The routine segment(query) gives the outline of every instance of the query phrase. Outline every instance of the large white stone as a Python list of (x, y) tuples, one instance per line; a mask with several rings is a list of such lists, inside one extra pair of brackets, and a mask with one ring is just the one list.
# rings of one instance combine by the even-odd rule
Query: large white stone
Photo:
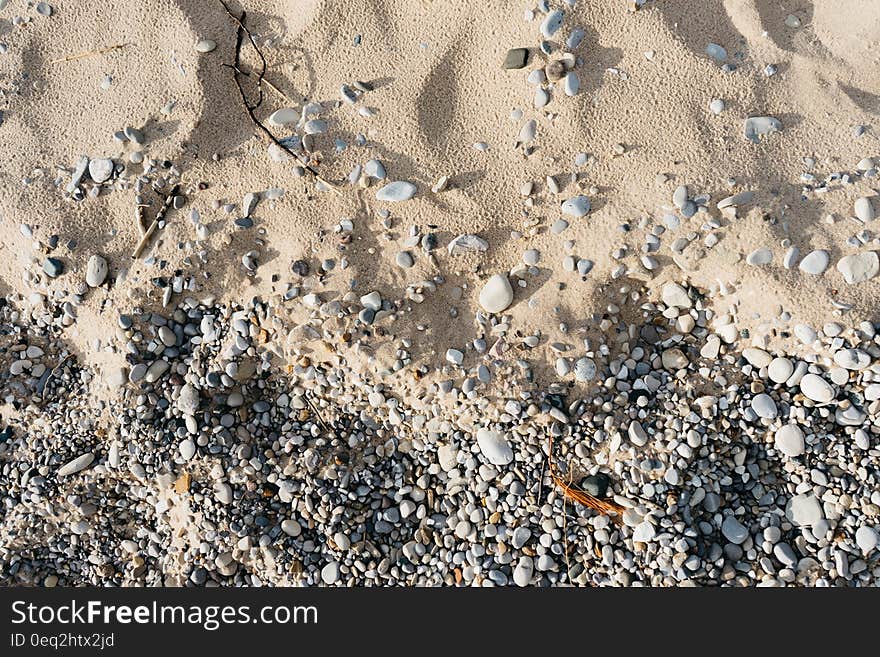
[(486, 312), (493, 313), (501, 313), (511, 305), (514, 296), (512, 287), (506, 275), (500, 274), (495, 274), (485, 283), (479, 294), (479, 302), (481, 306)]
[(507, 440), (501, 433), (483, 428), (478, 430), (476, 436), (478, 445), (482, 453), (492, 464), (501, 466), (506, 465), (512, 462), (514, 458), (514, 454)]

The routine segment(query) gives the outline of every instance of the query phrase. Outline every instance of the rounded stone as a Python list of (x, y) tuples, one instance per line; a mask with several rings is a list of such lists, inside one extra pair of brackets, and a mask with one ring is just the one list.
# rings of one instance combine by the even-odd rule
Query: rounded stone
[(513, 301), (514, 293), (511, 285), (506, 275), (500, 274), (495, 274), (485, 283), (479, 294), (479, 302), (481, 306), (486, 312), (493, 313), (498, 313), (502, 312), (510, 306)]
[(793, 458), (802, 455), (805, 450), (804, 434), (802, 430), (799, 426), (792, 424), (787, 424), (777, 429), (774, 435), (774, 444), (777, 450), (789, 457)]

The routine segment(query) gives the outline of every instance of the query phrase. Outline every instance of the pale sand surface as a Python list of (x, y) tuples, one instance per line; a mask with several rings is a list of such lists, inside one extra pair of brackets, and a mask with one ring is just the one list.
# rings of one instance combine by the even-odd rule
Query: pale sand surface
[[(298, 258), (312, 265), (299, 294), (354, 301), (373, 290), (402, 306), (345, 355), (352, 380), (384, 380), (389, 391), (419, 409), (427, 384), (450, 376), (442, 367), (447, 348), (463, 350), (468, 368), (481, 362), (467, 345), (474, 340), (479, 290), (491, 274), (513, 272), (515, 301), (505, 313), (515, 337), (541, 335), (540, 346), (527, 353), (540, 387), (555, 382), (553, 343), (569, 345), (575, 358), (609, 313), (638, 322), (640, 303), (658, 300), (665, 282), (686, 282), (706, 293), (706, 307), (730, 318), (750, 343), (802, 355), (809, 350), (790, 336), (793, 325), (875, 320), (880, 278), (848, 285), (834, 266), (845, 255), (877, 248), (873, 227), (853, 221), (855, 199), (868, 197), (880, 214), (877, 179), (857, 170), (860, 160), (880, 157), (877, 120), (880, 115), (880, 4), (869, 0), (656, 0), (633, 12), (622, 0), (578, 0), (557, 37), (580, 25), (587, 34), (577, 49), (580, 93), (566, 98), (558, 85), (548, 106), (536, 110), (528, 72), (541, 67), (539, 17), (524, 21), (524, 2), (443, 0), (248, 1), (246, 19), (269, 63), (260, 120), (276, 109), (319, 102), (329, 130), (316, 138), (312, 162), (339, 192), (317, 190), (313, 178), (295, 176), (293, 162), (274, 162), (241, 105), (231, 73), (236, 27), (214, 0), (56, 1), (52, 17), (41, 16), (23, 1), (11, 0), (0, 13), (0, 40), (8, 49), (0, 58), (0, 295), (15, 295), (24, 309), (78, 290), (90, 255), (102, 254), (110, 264), (109, 283), (87, 292), (76, 310), (78, 319), (57, 337), (100, 376), (88, 393), (111, 403), (121, 394), (114, 377), (125, 364), (117, 317), (135, 307), (162, 312), (162, 292), (151, 280), (178, 271), (195, 276), (196, 288), (178, 296), (243, 304), (257, 297), (278, 302), (272, 348), (290, 362), (306, 353), (315, 361), (332, 360), (347, 325), (330, 317), (319, 340), (299, 330), (315, 313), (297, 300), (281, 303)], [(139, 239), (133, 189), (118, 180), (77, 201), (64, 191), (79, 155), (126, 162), (123, 179), (134, 179), (142, 167), (127, 160), (134, 151), (179, 169), (187, 206), (172, 212), (141, 258), (130, 257)], [(390, 180), (410, 180), (419, 188), (415, 199), (388, 204), (346, 180), (352, 168), (372, 158), (382, 160)], [(676, 212), (671, 195), (686, 184), (691, 198), (706, 196), (705, 209), (662, 234), (653, 272), (639, 262), (646, 235)], [(792, 244), (804, 255), (817, 248), (829, 251), (831, 264), (821, 277), (783, 267), (783, 256)], [(565, 198), (589, 195), (593, 209), (559, 236), (550, 230)], [(426, 380), (417, 385), (409, 370), (388, 375), (401, 339), (410, 339), (413, 366), (431, 366)], [(234, 227), (245, 194), (283, 188), (282, 198), (260, 201), (248, 230)], [(742, 135), (745, 118), (775, 116), (783, 128), (753, 144)], [(486, 253), (447, 254), (450, 239), (473, 232), (490, 243)], [(440, 238), (433, 258), (404, 244), (413, 224)], [(199, 543), (185, 528), (192, 518), (186, 504), (165, 517), (182, 546)], [(65, 263), (65, 274), (50, 280), (40, 270), (51, 236), (60, 238), (50, 254)], [(516, 46), (534, 50), (524, 70), (502, 69), (505, 53)], [(537, 136), (528, 155), (515, 142), (527, 119), (537, 120)], [(372, 83), (355, 105), (340, 102), (340, 84)], [(721, 212), (716, 202), (740, 191), (754, 191), (753, 202)], [(584, 279), (561, 265), (569, 254), (596, 263)], [(407, 299), (407, 286), (442, 277), (419, 304)], [(115, 142), (113, 133), (128, 126), (143, 129), (144, 145)], [(773, 251), (771, 264), (752, 267), (745, 257), (760, 246)], [(336, 227), (345, 219), (353, 221), (352, 242), (341, 252)], [(731, 72), (705, 53), (710, 42), (726, 48)], [(537, 270), (526, 274), (521, 256), (527, 248), (541, 251)], [(511, 379), (499, 375), (481, 394), (504, 396)], [(71, 61), (52, 60), (116, 44), (122, 49)], [(405, 270), (394, 263), (400, 250), (413, 252), (415, 266)], [(335, 258), (337, 267), (324, 278), (314, 274), (323, 258)], [(216, 41), (216, 51), (201, 54), (193, 47), (201, 38)], [(193, 209), (210, 233), (197, 243)], [(243, 267), (242, 255), (257, 252), (256, 274)], [(449, 188), (436, 194), (430, 189), (440, 176), (450, 176)], [(681, 255), (670, 250), (677, 237), (692, 241)], [(164, 565), (170, 577), (184, 564), (179, 555)], [(708, 109), (714, 98), (725, 101), (719, 116)], [(709, 231), (719, 238), (711, 249), (702, 245)], [(558, 194), (547, 188), (550, 174), (560, 183)], [(519, 191), (527, 181), (535, 184), (528, 199)], [(863, 229), (864, 245), (846, 243)], [(472, 430), (471, 417), (451, 419)], [(609, 309), (629, 294), (630, 306)], [(112, 434), (113, 418), (98, 420)], [(259, 63), (246, 48), (249, 69)], [(151, 195), (150, 217), (161, 201)], [(379, 213), (390, 209), (390, 228)]]

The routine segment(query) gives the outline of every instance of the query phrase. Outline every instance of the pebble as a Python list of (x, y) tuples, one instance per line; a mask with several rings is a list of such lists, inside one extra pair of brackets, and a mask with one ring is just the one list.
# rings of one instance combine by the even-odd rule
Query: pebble
[(561, 206), (562, 213), (568, 215), (579, 218), (585, 216), (591, 210), (591, 204), (589, 198), (582, 195), (577, 195), (563, 202)]
[(106, 279), (109, 269), (107, 261), (103, 256), (94, 253), (88, 260), (86, 268), (86, 274), (85, 278), (87, 285), (93, 288), (100, 286)]
[(872, 222), (875, 218), (875, 212), (870, 200), (867, 198), (862, 197), (855, 200), (854, 206), (855, 214), (858, 219), (864, 223)]
[(329, 585), (335, 584), (338, 580), (340, 575), (340, 567), (338, 562), (333, 561), (326, 564), (321, 571), (321, 578), (324, 584)]
[(811, 493), (805, 493), (792, 497), (786, 509), (786, 517), (796, 525), (802, 527), (806, 526), (811, 527), (824, 520), (824, 514), (821, 505), (815, 496)]
[(484, 252), (488, 250), (489, 246), (488, 242), (476, 235), (468, 234), (461, 234), (449, 242), (447, 249), (449, 254), (452, 255), (470, 252)]
[(302, 532), (302, 528), (299, 522), (293, 519), (284, 519), (281, 524), (281, 529), (283, 533), (294, 538), (299, 536)]
[(294, 108), (285, 107), (274, 111), (268, 118), (268, 122), (272, 125), (278, 127), (283, 127), (289, 125), (298, 123), (300, 120), (300, 113)]
[(526, 587), (530, 584), (534, 571), (534, 563), (532, 558), (528, 556), (521, 556), (518, 561), (513, 573), (513, 580), (516, 585), (520, 587)]
[(574, 374), (577, 381), (582, 382), (588, 382), (593, 380), (597, 373), (597, 367), (595, 363), (592, 359), (586, 357), (582, 357), (575, 362), (574, 369)]
[(748, 529), (744, 526), (732, 515), (728, 515), (722, 523), (721, 529), (722, 533), (727, 540), (734, 544), (739, 545), (745, 542), (749, 535)]
[(42, 267), (43, 271), (51, 278), (55, 278), (63, 274), (65, 269), (63, 262), (57, 258), (51, 257), (47, 257), (44, 261)]
[(492, 465), (503, 466), (510, 464), (514, 459), (514, 454), (507, 440), (501, 433), (483, 428), (478, 430), (476, 434), (477, 442), (481, 452)]
[(564, 93), (568, 96), (576, 96), (580, 87), (580, 82), (577, 74), (573, 71), (569, 71), (563, 79), (563, 85)]
[(818, 276), (825, 272), (828, 267), (830, 259), (829, 253), (824, 250), (814, 250), (805, 256), (801, 261), (798, 268), (806, 273)]
[(875, 251), (866, 251), (861, 253), (849, 255), (840, 259), (837, 264), (837, 269), (843, 276), (845, 281), (849, 284), (855, 284), (867, 281), (875, 277), (880, 269), (880, 259)]
[(856, 531), (855, 537), (856, 543), (865, 555), (870, 553), (878, 546), (878, 533), (876, 529), (866, 525), (861, 525)]
[(744, 134), (747, 139), (755, 143), (759, 143), (762, 136), (766, 136), (782, 130), (782, 125), (780, 121), (774, 117), (764, 116), (746, 118), (744, 125)]
[(95, 455), (91, 452), (87, 452), (75, 458), (61, 466), (55, 474), (59, 477), (65, 477), (79, 472), (90, 466), (95, 461)]
[(108, 158), (98, 158), (89, 161), (88, 166), (89, 175), (92, 180), (97, 183), (102, 183), (110, 179), (114, 170), (114, 164), (112, 160)]
[(395, 259), (397, 266), (407, 269), (413, 267), (415, 263), (414, 259), (411, 253), (407, 251), (401, 251), (396, 254)]
[(866, 352), (860, 349), (853, 348), (851, 349), (843, 349), (836, 352), (833, 357), (834, 362), (839, 366), (848, 370), (861, 370), (865, 369), (871, 365), (871, 356)]
[(785, 455), (792, 458), (803, 455), (805, 449), (804, 434), (800, 427), (794, 424), (786, 424), (776, 430), (774, 434), (774, 444), (776, 449)]
[(386, 170), (382, 162), (376, 159), (371, 159), (365, 163), (363, 171), (369, 177), (378, 180), (385, 180), (387, 176)]
[(360, 302), (363, 307), (376, 312), (382, 309), (382, 298), (379, 292), (373, 291), (361, 297)]
[(507, 276), (500, 274), (495, 274), (489, 278), (482, 288), (479, 294), (479, 302), (481, 307), (488, 313), (498, 313), (502, 312), (510, 306), (513, 301), (514, 296), (512, 287)]
[(203, 39), (198, 41), (195, 45), (195, 50), (200, 53), (209, 53), (215, 50), (217, 45), (215, 41), (208, 39)]
[(721, 114), (725, 108), (725, 102), (721, 99), (714, 99), (710, 102), (709, 107), (710, 110), (713, 114), (717, 115)]
[(557, 9), (548, 13), (544, 20), (541, 24), (540, 29), (542, 36), (546, 39), (550, 39), (558, 31), (562, 24), (564, 17), (564, 11)]
[(751, 406), (754, 411), (760, 418), (767, 419), (773, 419), (777, 417), (778, 411), (776, 404), (772, 398), (765, 393), (761, 393), (752, 398)]
[(770, 379), (776, 383), (783, 383), (789, 379), (794, 370), (794, 364), (787, 358), (779, 357), (773, 359), (768, 366), (768, 375)]
[(834, 399), (835, 395), (833, 387), (825, 379), (815, 374), (809, 373), (804, 375), (800, 382), (800, 390), (807, 398), (819, 403), (827, 403)]
[(688, 309), (692, 307), (693, 303), (684, 287), (676, 283), (666, 283), (663, 287), (661, 293), (662, 300), (665, 305), (673, 308)]
[(772, 260), (773, 255), (771, 250), (765, 247), (761, 247), (749, 253), (746, 259), (747, 264), (755, 266), (761, 266), (769, 264)]
[(417, 189), (415, 185), (406, 181), (394, 181), (384, 186), (376, 192), (376, 200), (390, 202), (401, 202), (409, 200), (415, 196)]
[(508, 51), (503, 62), (503, 68), (508, 69), (521, 69), (525, 67), (528, 62), (529, 56), (529, 50), (526, 48), (515, 48)]

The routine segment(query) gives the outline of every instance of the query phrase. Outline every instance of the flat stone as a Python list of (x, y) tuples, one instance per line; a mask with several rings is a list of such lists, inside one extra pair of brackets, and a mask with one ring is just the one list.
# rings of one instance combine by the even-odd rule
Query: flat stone
[(632, 536), (633, 542), (639, 542), (646, 543), (652, 541), (656, 535), (656, 530), (650, 522), (647, 521), (643, 521), (634, 528)]
[(364, 172), (368, 177), (379, 180), (385, 180), (387, 176), (386, 170), (383, 163), (376, 159), (371, 159), (364, 164)]
[(837, 262), (837, 269), (843, 276), (845, 281), (849, 284), (857, 284), (871, 279), (876, 276), (880, 268), (880, 259), (875, 251), (866, 251), (861, 253), (849, 255), (842, 258)]
[(876, 528), (865, 525), (861, 525), (856, 531), (855, 536), (856, 544), (862, 551), (866, 555), (876, 548), (878, 544), (878, 533)]
[(414, 259), (411, 253), (407, 251), (401, 251), (396, 254), (395, 259), (397, 266), (407, 269), (413, 267), (415, 263)]
[(812, 373), (809, 373), (804, 375), (800, 382), (800, 391), (808, 398), (819, 403), (827, 403), (834, 399), (835, 395), (834, 388), (822, 377)]
[(196, 452), (197, 448), (195, 442), (191, 439), (185, 439), (180, 443), (179, 448), (180, 453), (185, 462), (191, 460), (194, 456)]
[(577, 74), (573, 71), (569, 71), (563, 79), (563, 87), (564, 93), (568, 96), (576, 96), (580, 87), (580, 82)]
[(87, 452), (75, 458), (61, 466), (55, 474), (59, 477), (65, 477), (83, 470), (91, 465), (95, 458), (94, 454), (91, 452)]
[(767, 419), (773, 419), (777, 417), (778, 411), (775, 401), (770, 396), (765, 393), (760, 393), (753, 398), (751, 402), (751, 406), (754, 411), (760, 418)]
[(736, 207), (750, 203), (754, 198), (754, 192), (750, 191), (744, 191), (739, 193), (726, 197), (717, 203), (717, 208), (720, 210), (729, 207)]
[(284, 519), (281, 524), (281, 529), (283, 533), (287, 535), (292, 537), (296, 537), (300, 535), (302, 531), (302, 528), (299, 522), (293, 519)]
[(676, 348), (666, 350), (661, 354), (661, 359), (663, 367), (668, 370), (677, 370), (686, 368), (690, 362), (681, 350)]
[(871, 356), (866, 352), (860, 349), (854, 348), (849, 349), (843, 349), (836, 352), (833, 357), (834, 362), (839, 366), (848, 370), (861, 370), (870, 366), (871, 362)]
[(483, 454), (491, 464), (501, 466), (507, 465), (514, 460), (514, 454), (507, 440), (501, 433), (483, 428), (477, 431), (476, 436), (477, 442), (480, 449)]
[(470, 252), (483, 252), (487, 251), (489, 247), (489, 243), (485, 240), (476, 235), (470, 234), (462, 234), (454, 238), (447, 246), (448, 253), (451, 255)]
[(277, 127), (281, 127), (292, 124), (297, 124), (300, 120), (300, 113), (294, 108), (285, 107), (277, 110), (268, 117), (268, 122)]
[(506, 54), (503, 64), (503, 69), (522, 69), (527, 65), (529, 58), (530, 51), (526, 48), (514, 48), (509, 50)]
[(768, 366), (768, 377), (776, 383), (783, 383), (789, 379), (794, 370), (794, 365), (788, 358), (780, 357), (772, 360)]
[(811, 493), (804, 493), (791, 498), (786, 508), (785, 514), (788, 519), (796, 525), (801, 527), (805, 526), (812, 527), (824, 519), (824, 513), (821, 505), (817, 498)]
[(198, 390), (191, 384), (187, 383), (181, 387), (177, 401), (177, 408), (185, 415), (194, 415), (198, 409), (200, 401), (200, 395)]
[(753, 347), (748, 347), (743, 350), (743, 356), (752, 366), (759, 368), (767, 367), (772, 361), (771, 355), (765, 350)]
[(208, 39), (203, 39), (198, 41), (195, 45), (195, 50), (200, 53), (207, 53), (211, 52), (216, 49), (216, 42), (212, 40)]
[(415, 185), (406, 181), (394, 181), (384, 186), (376, 192), (376, 200), (388, 202), (401, 202), (409, 200), (415, 196), (417, 189)]
[(520, 587), (525, 587), (529, 585), (534, 572), (534, 563), (532, 557), (526, 556), (522, 556), (518, 561), (513, 573), (513, 580), (516, 585)]
[(541, 24), (540, 29), (542, 36), (546, 39), (550, 39), (558, 31), (562, 24), (564, 17), (564, 11), (557, 9), (548, 13), (544, 20)]
[(500, 274), (495, 274), (485, 283), (479, 294), (479, 302), (481, 306), (486, 312), (493, 313), (498, 313), (502, 312), (510, 306), (513, 301), (514, 294), (510, 283), (506, 275)]
[(729, 515), (723, 520), (721, 528), (722, 533), (727, 540), (734, 544), (739, 545), (745, 542), (749, 535), (748, 529), (733, 516)]
[(109, 267), (106, 259), (99, 254), (93, 254), (87, 262), (86, 271), (86, 281), (87, 285), (94, 288), (99, 286), (105, 281), (108, 274)]
[(582, 217), (589, 213), (591, 206), (590, 199), (582, 194), (571, 198), (565, 201), (561, 205), (561, 210), (563, 214), (576, 217)]
[(47, 276), (51, 278), (55, 278), (63, 274), (65, 269), (64, 264), (61, 260), (53, 257), (47, 257), (44, 261), (42, 267)]
[(595, 363), (592, 359), (586, 357), (582, 357), (575, 362), (574, 369), (574, 374), (577, 381), (582, 382), (587, 382), (591, 381), (595, 378), (597, 371), (597, 367)]
[(97, 183), (102, 183), (110, 179), (114, 170), (114, 164), (112, 160), (108, 158), (97, 158), (89, 161), (88, 168), (90, 178)]
[(829, 253), (824, 250), (814, 250), (805, 256), (801, 261), (799, 265), (799, 269), (804, 272), (813, 275), (820, 275), (826, 271), (828, 267), (830, 259)]
[(857, 199), (854, 204), (854, 209), (856, 217), (861, 221), (865, 223), (872, 222), (875, 218), (875, 212), (871, 202), (868, 198), (862, 197)]
[(691, 308), (693, 303), (684, 287), (676, 283), (671, 282), (664, 285), (662, 289), (661, 296), (663, 302), (666, 306), (685, 309)]
[(722, 62), (726, 61), (728, 56), (725, 48), (717, 44), (713, 43), (709, 43), (706, 47), (705, 51), (707, 55), (718, 62)]
[(321, 571), (321, 578), (325, 585), (332, 585), (338, 581), (340, 574), (339, 562), (333, 561), (324, 566)]
[(361, 297), (360, 302), (362, 306), (375, 312), (379, 311), (382, 306), (382, 299), (380, 293), (376, 291), (373, 291)]
[(754, 266), (761, 266), (766, 265), (772, 262), (773, 254), (771, 250), (765, 247), (761, 247), (749, 253), (746, 259), (747, 264)]
[(777, 450), (789, 457), (793, 458), (802, 455), (805, 450), (804, 434), (801, 428), (794, 424), (787, 424), (777, 429), (774, 434), (774, 444)]
[(764, 116), (746, 118), (744, 125), (744, 135), (746, 139), (755, 143), (759, 143), (762, 136), (765, 136), (782, 130), (782, 125), (780, 121), (774, 117)]
[(634, 420), (630, 422), (628, 429), (628, 438), (633, 444), (640, 447), (646, 445), (648, 441), (648, 435), (639, 421)]

